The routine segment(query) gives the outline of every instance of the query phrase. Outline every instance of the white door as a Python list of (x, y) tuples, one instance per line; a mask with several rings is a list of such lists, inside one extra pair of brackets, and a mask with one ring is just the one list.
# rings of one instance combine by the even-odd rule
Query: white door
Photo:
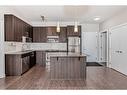
[(120, 26), (122, 27), (118, 27), (116, 28), (111, 30), (110, 32), (110, 36), (111, 42), (110, 40), (111, 44), (110, 42), (111, 48), (110, 46), (111, 50), (111, 59), (110, 57), (111, 66), (114, 70), (115, 69), (120, 72), (127, 75), (127, 26)]
[(97, 32), (83, 32), (82, 35), (82, 52), (87, 55), (87, 62), (97, 62)]

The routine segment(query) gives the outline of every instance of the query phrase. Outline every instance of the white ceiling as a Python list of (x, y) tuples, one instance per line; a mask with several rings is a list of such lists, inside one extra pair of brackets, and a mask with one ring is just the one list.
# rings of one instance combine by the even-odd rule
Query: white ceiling
[[(41, 15), (45, 16), (46, 20), (51, 22), (62, 21), (68, 22), (75, 21), (79, 21), (81, 23), (99, 23), (107, 19), (123, 10), (125, 9), (123, 8), (127, 8), (127, 6), (11, 6), (13, 9), (21, 14), (30, 21), (33, 22), (39, 22), (41, 21), (41, 17), (40, 17)], [(98, 17), (98, 16), (102, 19), (98, 21), (94, 21), (93, 19), (94, 17)]]

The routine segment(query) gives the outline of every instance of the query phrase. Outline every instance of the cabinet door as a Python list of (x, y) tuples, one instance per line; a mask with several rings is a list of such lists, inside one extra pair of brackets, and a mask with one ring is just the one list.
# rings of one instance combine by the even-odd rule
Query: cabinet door
[(40, 42), (45, 43), (47, 42), (47, 34), (46, 27), (40, 27)]
[(17, 17), (14, 16), (14, 35), (15, 41), (18, 41), (19, 39), (19, 34), (20, 36), (19, 32), (19, 29), (18, 29), (20, 25), (19, 24), (19, 19), (18, 21)]
[(58, 34), (56, 30), (56, 27), (51, 27), (52, 32), (52, 36), (58, 36)]
[(33, 42), (40, 42), (40, 29), (38, 27), (34, 27), (33, 30)]
[(67, 36), (73, 36), (74, 28), (74, 26), (67, 26)]
[(29, 26), (29, 37), (32, 38), (32, 43), (33, 41), (33, 27), (31, 26)]
[(26, 27), (25, 36), (28, 37), (29, 37), (29, 26), (26, 22)]
[(23, 34), (24, 30), (23, 32), (23, 27), (24, 27), (22, 23), (23, 21), (17, 18), (18, 20), (18, 24), (19, 22), (18, 27), (18, 31), (19, 35), (17, 36), (19, 36), (18, 41), (22, 42), (22, 38)]
[(46, 52), (43, 51), (42, 54), (42, 65), (45, 66), (46, 66)]
[(50, 26), (48, 27), (47, 28), (47, 35), (50, 36), (58, 36), (58, 33), (56, 31), (56, 27), (54, 26)]
[(36, 51), (36, 63), (38, 64), (42, 64), (42, 51)]
[(46, 65), (46, 52), (42, 51), (36, 51), (36, 63), (41, 65), (44, 66)]
[(33, 30), (33, 42), (40, 42), (44, 43), (47, 42), (47, 32), (46, 34), (47, 30), (46, 32), (46, 27), (34, 27)]
[(74, 32), (74, 26), (67, 26), (67, 36), (81, 36), (81, 26), (78, 26), (78, 32)]
[(14, 41), (14, 16), (10, 15), (4, 15), (4, 19), (5, 27), (5, 41)]
[(14, 17), (14, 32), (15, 34), (14, 35), (15, 41), (20, 42), (22, 41), (22, 37), (21, 26), (20, 20), (16, 17)]
[(35, 52), (31, 52), (30, 55), (30, 63), (29, 67), (31, 68), (32, 67), (36, 64), (36, 52), (34, 51)]
[(66, 27), (60, 27), (59, 40), (60, 44), (61, 43), (67, 42), (67, 32)]

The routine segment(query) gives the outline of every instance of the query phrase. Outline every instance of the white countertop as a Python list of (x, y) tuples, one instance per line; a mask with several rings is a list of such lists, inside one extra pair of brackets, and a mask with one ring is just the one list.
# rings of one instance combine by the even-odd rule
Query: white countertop
[(31, 50), (28, 50), (24, 51), (13, 51), (5, 52), (5, 54), (23, 54), (28, 53), (33, 51)]
[(54, 53), (49, 53), (49, 56), (52, 57), (85, 57), (86, 55), (85, 54), (77, 53), (67, 52), (69, 53), (65, 52), (56, 52)]

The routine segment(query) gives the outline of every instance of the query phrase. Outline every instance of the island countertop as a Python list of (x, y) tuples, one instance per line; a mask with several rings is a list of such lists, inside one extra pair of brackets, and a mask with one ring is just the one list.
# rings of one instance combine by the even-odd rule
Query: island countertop
[(86, 55), (81, 53), (77, 53), (67, 52), (53, 52), (55, 53), (50, 53), (49, 56), (52, 57), (86, 57)]

